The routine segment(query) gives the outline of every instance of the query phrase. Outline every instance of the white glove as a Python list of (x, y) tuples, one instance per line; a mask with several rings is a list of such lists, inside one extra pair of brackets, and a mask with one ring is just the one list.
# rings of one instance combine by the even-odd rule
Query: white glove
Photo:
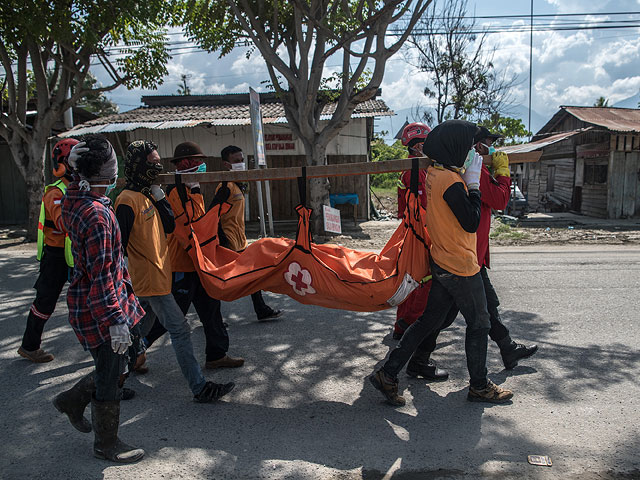
[(476, 153), (473, 160), (462, 176), (463, 180), (467, 186), (468, 190), (478, 190), (479, 188), (481, 171), (482, 169), (482, 156)]
[(194, 182), (192, 183), (185, 183), (185, 185), (191, 189), (191, 190), (195, 188), (200, 188), (200, 184), (198, 182)]
[(161, 187), (158, 185), (151, 185), (150, 190), (151, 194), (156, 201), (157, 202), (158, 202), (165, 198), (165, 194)]
[(125, 324), (120, 324), (109, 326), (109, 331), (111, 339), (111, 346), (113, 350), (116, 354), (124, 354), (132, 343), (130, 334), (128, 326)]
[(86, 143), (84, 142), (79, 142), (78, 144), (74, 145), (70, 151), (69, 155), (68, 160), (69, 165), (73, 168), (77, 168), (77, 161), (82, 155), (90, 150), (89, 148), (85, 147)]

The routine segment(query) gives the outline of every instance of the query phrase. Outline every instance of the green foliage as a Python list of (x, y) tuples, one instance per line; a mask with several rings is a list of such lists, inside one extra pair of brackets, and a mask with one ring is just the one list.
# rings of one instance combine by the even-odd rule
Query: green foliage
[(602, 96), (598, 98), (594, 104), (595, 107), (608, 107), (609, 105), (609, 100)]
[(100, 86), (100, 85), (97, 79), (90, 71), (84, 81), (84, 89), (88, 91), (78, 102), (78, 106), (83, 108), (99, 116), (105, 116), (118, 113), (119, 109), (117, 105), (106, 97), (104, 93), (92, 91), (96, 88)]
[[(402, 145), (400, 140), (396, 140), (392, 145), (387, 145), (381, 137), (375, 137), (371, 144), (371, 161), (381, 161), (406, 158), (408, 157), (407, 148)], [(371, 186), (375, 188), (394, 189), (397, 187), (399, 176), (398, 172), (390, 172), (388, 173), (374, 174), (370, 176), (370, 180)]]
[(490, 132), (501, 134), (504, 138), (497, 141), (495, 145), (512, 145), (520, 143), (523, 143), (526, 137), (531, 136), (531, 132), (528, 131), (522, 121), (523, 120), (502, 116), (498, 113), (494, 113), (488, 118), (480, 121), (478, 124), (487, 128)]

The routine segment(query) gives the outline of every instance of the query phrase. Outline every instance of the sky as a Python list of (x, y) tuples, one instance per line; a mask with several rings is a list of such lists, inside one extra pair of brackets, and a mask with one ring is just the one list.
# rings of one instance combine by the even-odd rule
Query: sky
[[(640, 28), (533, 32), (532, 131), (536, 131), (555, 113), (560, 105), (592, 105), (600, 95), (608, 99), (610, 105), (637, 107), (640, 96)], [(221, 59), (216, 53), (195, 52), (187, 50), (178, 51), (168, 64), (168, 74), (157, 90), (127, 90), (123, 86), (107, 94), (118, 106), (122, 112), (141, 105), (141, 95), (177, 94), (181, 74), (189, 74), (188, 84), (193, 94), (247, 93), (250, 86), (261, 92), (266, 90), (264, 83), (268, 78), (263, 58), (257, 53), (246, 59), (246, 48), (239, 48)], [(391, 119), (377, 120), (376, 129), (398, 130), (417, 105), (428, 106), (428, 101), (422, 94), (429, 75), (419, 72), (405, 61), (403, 54), (397, 54), (388, 61), (382, 86), (382, 98), (398, 115)], [(495, 48), (494, 64), (497, 71), (517, 75), (517, 84), (512, 90), (513, 105), (508, 113), (527, 121), (529, 74), (529, 32), (489, 33), (486, 44)], [(607, 20), (618, 19), (640, 19), (640, 0), (601, 1), (592, 3), (575, 0), (534, 0), (534, 13), (552, 15), (575, 13), (593, 13), (588, 19)], [(480, 1), (468, 0), (468, 12), (477, 16), (517, 15), (530, 14), (530, 0), (505, 0)], [(499, 20), (502, 25), (528, 25), (528, 19)], [(558, 24), (568, 19), (554, 16), (535, 21)], [(479, 19), (478, 24), (489, 28), (496, 25), (496, 19)], [(328, 60), (327, 73), (336, 68), (340, 63), (338, 58)], [(636, 16), (612, 17), (610, 12), (638, 12)], [(107, 78), (103, 72), (96, 71), (99, 80), (106, 82)], [(173, 31), (171, 40), (182, 38), (180, 31)]]

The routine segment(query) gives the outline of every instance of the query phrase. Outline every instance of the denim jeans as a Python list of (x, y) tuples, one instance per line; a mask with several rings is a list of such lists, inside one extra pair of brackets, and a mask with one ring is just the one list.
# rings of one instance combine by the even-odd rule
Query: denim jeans
[(101, 402), (114, 401), (118, 399), (119, 385), (119, 376), (124, 373), (128, 357), (126, 354), (116, 354), (113, 350), (109, 341), (96, 348), (89, 350), (93, 358), (95, 366), (95, 372), (94, 376), (95, 386), (95, 399)]
[[(481, 276), (483, 281), (490, 323), (489, 337), (501, 347), (506, 346), (510, 343), (510, 337), (508, 328), (503, 324), (497, 307), (500, 305), (498, 297), (489, 279), (486, 267), (483, 266), (480, 271)], [(450, 311), (446, 319), (441, 328), (431, 332), (419, 347), (419, 350), (431, 353), (435, 350), (438, 336), (441, 331), (449, 327), (455, 320), (458, 313), (458, 309), (455, 305)]]
[[(177, 360), (183, 374), (188, 383), (190, 388), (194, 395), (200, 394), (206, 382), (199, 364), (194, 355), (193, 348), (190, 337), (191, 333), (187, 320), (177, 304), (172, 294), (167, 295), (155, 296), (139, 297), (140, 303), (148, 315), (155, 315), (163, 326), (168, 330)], [(142, 319), (145, 323), (149, 319)]]
[(484, 388), (487, 383), (486, 357), (487, 351), (487, 337), (490, 325), (483, 282), (480, 273), (467, 277), (458, 276), (445, 270), (431, 261), (433, 281), (425, 311), (405, 332), (402, 338), (390, 355), (383, 368), (388, 375), (395, 378), (417, 349), (425, 353), (429, 344), (425, 342), (429, 334), (440, 329), (446, 320), (453, 306), (457, 307), (463, 315), (467, 324), (465, 343), (467, 365), (470, 377), (470, 385), (475, 388)]
[[(229, 337), (222, 318), (220, 301), (210, 297), (204, 288), (199, 277), (196, 272), (173, 272), (172, 294), (184, 315), (188, 313), (189, 307), (193, 304), (203, 327), (206, 343), (205, 351), (207, 362), (218, 360), (224, 357), (229, 347)], [(146, 336), (147, 345), (151, 345), (167, 331), (158, 321), (153, 326)]]

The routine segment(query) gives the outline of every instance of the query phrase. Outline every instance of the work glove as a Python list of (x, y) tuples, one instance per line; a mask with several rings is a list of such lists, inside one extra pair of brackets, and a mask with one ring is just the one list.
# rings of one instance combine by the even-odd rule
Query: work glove
[(492, 154), (492, 164), (493, 172), (494, 176), (503, 176), (510, 177), (509, 162), (507, 154), (503, 152), (498, 151)]
[(165, 198), (165, 194), (161, 187), (158, 185), (151, 185), (150, 190), (150, 192), (155, 201), (158, 202)]
[(68, 160), (69, 165), (73, 168), (77, 168), (77, 161), (82, 155), (90, 150), (87, 146), (85, 148), (86, 142), (79, 142), (78, 144), (74, 145), (70, 151), (69, 155)]
[(124, 354), (132, 343), (130, 334), (128, 326), (125, 324), (119, 324), (115, 325), (109, 326), (109, 331), (111, 339), (111, 346), (115, 354)]
[(462, 175), (463, 180), (467, 186), (468, 190), (478, 190), (479, 188), (481, 171), (482, 167), (482, 156), (476, 153), (473, 160), (469, 166)]

